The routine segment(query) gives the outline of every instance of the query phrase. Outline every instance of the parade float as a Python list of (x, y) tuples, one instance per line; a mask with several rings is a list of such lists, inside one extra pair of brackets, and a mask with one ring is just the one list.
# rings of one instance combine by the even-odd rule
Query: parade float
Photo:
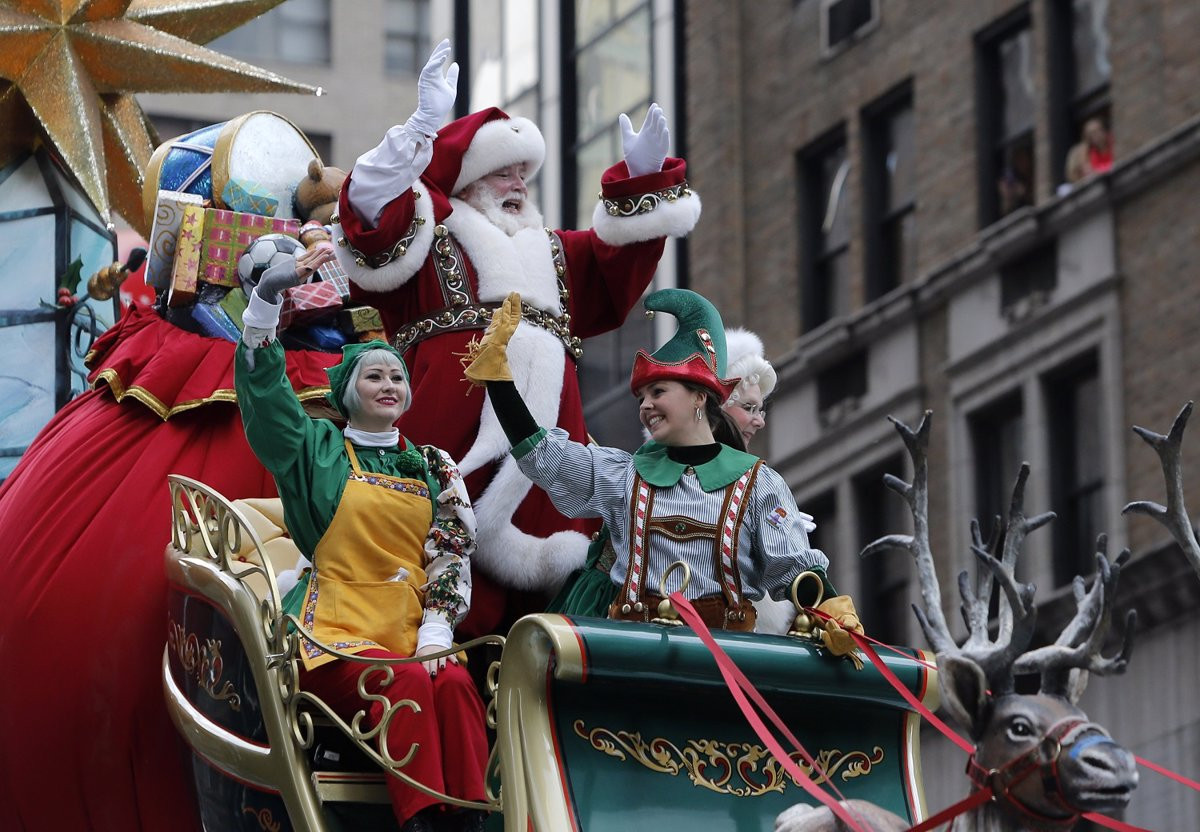
[[(4, 263), (30, 275), (27, 300), (6, 303), (6, 326), (42, 325), (14, 338), (9, 357), (56, 356), (58, 412), (27, 449), (0, 493), (0, 535), (5, 539), (0, 654), (11, 674), (0, 692), (5, 743), (0, 754), (0, 827), (297, 830), (392, 828), (386, 778), (415, 784), (405, 770), (422, 748), (394, 758), (382, 740), (388, 720), (404, 719), (411, 702), (388, 702), (382, 725), (341, 718), (302, 685), (298, 650), (305, 623), (283, 612), (281, 579), (299, 566), (272, 483), (246, 446), (233, 395), (232, 362), (247, 291), (266, 267), (302, 247), (328, 245), (328, 193), (335, 179), (300, 131), (273, 112), (248, 113), (162, 144), (156, 151), (128, 91), (168, 89), (149, 77), (94, 83), (64, 54), (61, 63), (22, 74), (0, 89), (1, 112), (40, 137), (40, 145), (15, 151), (0, 172)], [(709, 634), (688, 612), (683, 574), (658, 590), (671, 599), (648, 624), (538, 613), (521, 619), (509, 632), (457, 645), (478, 663), (501, 651), (483, 675), (492, 736), (488, 800), (472, 804), (437, 794), (444, 802), (488, 811), (494, 828), (602, 832), (647, 822), (662, 828), (745, 829), (822, 829), (902, 829), (930, 822), (922, 785), (919, 727), (945, 699), (982, 749), (999, 733), (962, 703), (1004, 693), (1014, 673), (1041, 673), (1046, 695), (1071, 703), (1085, 674), (1124, 670), (1129, 645), (1112, 659), (1100, 655), (1123, 559), (1099, 558), (1099, 578), (1076, 593), (1080, 613), (1048, 652), (1027, 651), (1033, 591), (1014, 576), (1021, 539), (1048, 518), (1025, 518), (1019, 481), (1003, 542), (974, 540), (982, 576), (962, 599), (971, 637), (958, 646), (944, 622), (928, 539), (923, 427), (902, 432), (913, 456), (915, 481), (892, 483), (913, 509), (914, 533), (886, 538), (876, 548), (906, 548), (916, 560), (925, 596), (922, 623), (946, 670), (924, 651), (857, 640), (853, 652), (834, 656), (820, 611), (799, 605), (789, 635)], [(137, 55), (158, 30), (189, 67), (206, 67), (202, 88), (291, 89), (298, 87), (195, 47), (272, 5), (267, 2), (78, 3), (56, 23), (43, 20), (41, 3), (0, 2), (0, 30), (87, 32), (89, 25), (128, 29), (126, 42)], [(1035, 805), (1062, 829), (1128, 801), (1131, 778), (1106, 785), (1100, 799), (1042, 808), (1039, 799), (1074, 800), (1046, 770), (1084, 754), (1120, 753), (1081, 713), (1043, 709), (1051, 721), (1031, 728), (1018, 752), (975, 766), (967, 811), (1001, 804), (1012, 790), (992, 776), (1001, 770), (1021, 774), (1020, 806)], [(324, 415), (325, 373), (342, 343), (379, 336), (379, 314), (350, 301), (344, 274), (330, 264), (288, 296), (284, 324), (291, 386), (316, 415)], [(149, 240), (145, 278), (157, 297), (152, 308), (96, 301), (136, 264), (117, 264), (108, 214), (114, 206)], [(1171, 490), (1171, 529), (1195, 552), (1180, 493)], [(66, 90), (83, 132), (48, 115)], [(991, 592), (1004, 596), (998, 636), (988, 632)], [(389, 672), (385, 663), (343, 655), (362, 665), (363, 678)], [(53, 71), (67, 84), (31, 83)], [(86, 294), (77, 289), (85, 275), (97, 275)], [(1020, 828), (1004, 816), (992, 828)], [(950, 678), (954, 697), (938, 695)]]

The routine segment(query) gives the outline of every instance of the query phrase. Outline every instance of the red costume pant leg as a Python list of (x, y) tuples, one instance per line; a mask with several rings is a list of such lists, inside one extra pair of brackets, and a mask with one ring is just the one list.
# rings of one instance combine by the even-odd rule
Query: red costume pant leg
[[(394, 666), (395, 678), (384, 687), (381, 674), (372, 674), (367, 690), (385, 694), (391, 703), (408, 698), (420, 705), (420, 714), (401, 707), (393, 716), (388, 730), (388, 750), (395, 759), (403, 759), (414, 742), (420, 747), (404, 770), (406, 774), (430, 788), (460, 799), (481, 801), (485, 798), (484, 783), (487, 749), (482, 702), (465, 668), (451, 662), (433, 678), (420, 663)], [(299, 686), (324, 700), (338, 715), (348, 721), (364, 704), (355, 687), (364, 665), (339, 660), (302, 673)], [(401, 824), (419, 811), (439, 801), (394, 778), (388, 778), (388, 788), (396, 817)], [(369, 707), (369, 724), (376, 724), (384, 711), (380, 702)], [(383, 650), (369, 650), (359, 654), (364, 657), (400, 658)]]

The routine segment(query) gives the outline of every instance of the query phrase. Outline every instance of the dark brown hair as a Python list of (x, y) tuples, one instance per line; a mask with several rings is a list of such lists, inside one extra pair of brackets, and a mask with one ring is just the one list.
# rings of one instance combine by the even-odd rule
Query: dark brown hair
[(681, 382), (690, 392), (706, 394), (705, 413), (708, 423), (716, 441), (743, 452), (747, 450), (744, 439), (736, 424), (721, 405), (715, 392), (706, 387), (689, 382)]

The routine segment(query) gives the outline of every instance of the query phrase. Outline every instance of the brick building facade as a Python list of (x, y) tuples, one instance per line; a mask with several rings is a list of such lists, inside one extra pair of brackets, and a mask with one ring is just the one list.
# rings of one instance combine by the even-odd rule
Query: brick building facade
[[(884, 416), (892, 414), (915, 425), (926, 408), (936, 414), (930, 458), (930, 512), (947, 604), (958, 604), (951, 577), (970, 563), (968, 519), (1001, 510), (1022, 458), (1033, 463), (1026, 503), (1030, 513), (1054, 509), (1060, 519), (1026, 541), (1022, 578), (1036, 581), (1045, 631), (1073, 613), (1070, 576), (1090, 569), (1096, 533), (1109, 534), (1109, 551), (1134, 550), (1118, 602), (1140, 610), (1138, 648), (1126, 678), (1093, 681), (1083, 706), (1136, 754), (1194, 777), (1200, 769), (1200, 707), (1192, 691), (1200, 674), (1200, 581), (1156, 523), (1119, 514), (1127, 500), (1164, 498), (1162, 476), (1155, 454), (1128, 430), (1135, 423), (1165, 432), (1179, 407), (1200, 390), (1200, 345), (1191, 324), (1199, 307), (1200, 89), (1200, 6), (1185, 0), (1046, 0), (933, 3), (916, 0), (773, 0), (751, 3), (688, 0), (684, 20), (689, 176), (705, 199), (704, 215), (688, 243), (689, 285), (712, 298), (728, 320), (760, 332), (781, 379), (769, 407), (767, 458), (791, 483), (800, 505), (817, 517), (816, 542), (832, 555), (836, 585), (855, 594), (869, 631), (901, 642), (922, 643), (908, 604), (917, 599), (913, 570), (902, 553), (861, 563), (854, 555), (868, 541), (911, 524), (901, 499), (882, 489), (881, 474), (912, 475), (902, 445)], [(1156, 830), (1192, 828), (1200, 796), (1146, 770), (1126, 820)], [(1111, 128), (1114, 162), (1110, 171), (1067, 184), (1064, 163), (1089, 117)], [(925, 779), (933, 809), (961, 794), (961, 754), (928, 740)], [(1186, 488), (1200, 507), (1200, 425), (1185, 443)]]

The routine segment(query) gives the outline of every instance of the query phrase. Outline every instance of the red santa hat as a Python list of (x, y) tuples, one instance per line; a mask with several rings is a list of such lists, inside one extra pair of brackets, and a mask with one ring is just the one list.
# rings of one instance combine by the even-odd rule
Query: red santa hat
[(441, 128), (435, 141), (433, 159), (422, 176), (448, 196), (453, 196), (474, 181), (496, 170), (517, 163), (525, 164), (525, 178), (530, 178), (540, 169), (545, 157), (545, 141), (538, 127), (526, 118), (510, 117), (500, 109), (493, 107), (462, 117)]

